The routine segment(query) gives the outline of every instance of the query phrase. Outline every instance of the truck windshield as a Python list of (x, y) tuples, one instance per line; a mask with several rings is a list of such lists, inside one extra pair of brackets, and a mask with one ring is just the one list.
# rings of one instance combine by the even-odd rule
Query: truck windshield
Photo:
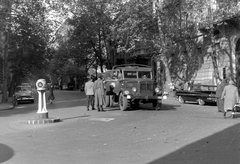
[(139, 71), (138, 73), (138, 77), (141, 79), (151, 79), (151, 72), (147, 71)]
[(137, 71), (124, 71), (124, 78), (135, 78), (136, 80), (137, 76)]

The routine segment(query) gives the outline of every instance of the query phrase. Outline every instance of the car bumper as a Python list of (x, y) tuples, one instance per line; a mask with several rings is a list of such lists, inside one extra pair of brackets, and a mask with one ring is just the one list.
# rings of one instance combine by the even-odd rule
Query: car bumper
[(17, 100), (20, 101), (31, 101), (35, 99), (32, 97), (18, 97)]
[(161, 100), (164, 98), (161, 96), (143, 96), (129, 95), (124, 95), (128, 98), (126, 99), (133, 99), (148, 100)]
[(214, 102), (212, 103), (217, 102), (217, 98), (206, 98), (205, 101), (208, 102)]

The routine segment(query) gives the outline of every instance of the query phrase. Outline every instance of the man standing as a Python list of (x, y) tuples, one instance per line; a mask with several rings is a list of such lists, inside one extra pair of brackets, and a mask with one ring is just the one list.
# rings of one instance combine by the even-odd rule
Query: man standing
[(238, 90), (236, 86), (234, 86), (234, 82), (231, 80), (230, 80), (227, 86), (225, 86), (221, 96), (221, 99), (224, 99), (224, 117), (226, 117), (226, 113), (229, 111), (232, 111), (234, 106), (238, 101), (239, 103), (239, 97)]
[(94, 93), (95, 99), (95, 108), (99, 110), (97, 111), (105, 111), (103, 110), (104, 94), (104, 89), (103, 85), (102, 76), (103, 75), (99, 74), (97, 76), (98, 79), (94, 82), (94, 91), (95, 95)]
[(85, 83), (85, 88), (84, 88), (86, 96), (87, 96), (87, 111), (89, 111), (89, 106), (91, 105), (93, 111), (94, 109), (94, 92), (93, 88), (94, 84), (92, 78), (90, 77), (88, 77), (88, 82)]
[(54, 86), (51, 82), (49, 89), (49, 94), (48, 99), (50, 102), (50, 104), (52, 104), (54, 99), (55, 99), (54, 92), (53, 94)]

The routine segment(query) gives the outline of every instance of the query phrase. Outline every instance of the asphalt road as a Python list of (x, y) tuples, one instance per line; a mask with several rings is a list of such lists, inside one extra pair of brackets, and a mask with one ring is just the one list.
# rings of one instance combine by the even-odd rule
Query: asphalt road
[(52, 104), (47, 104), (47, 109), (50, 117), (60, 118), (62, 121), (58, 123), (30, 125), (26, 123), (27, 120), (37, 117), (37, 100), (35, 104), (21, 104), (15, 109), (0, 111), (0, 163), (13, 164), (89, 164), (185, 164), (240, 164), (239, 118), (233, 119), (224, 119), (221, 113), (218, 113), (216, 106), (200, 106), (196, 104), (179, 104), (175, 99), (171, 98), (163, 101), (163, 109), (159, 111), (152, 110), (150, 105), (141, 105), (138, 110), (120, 111), (118, 107), (106, 108), (107, 112), (86, 111), (86, 100), (84, 94), (78, 91), (55, 91), (56, 101)]

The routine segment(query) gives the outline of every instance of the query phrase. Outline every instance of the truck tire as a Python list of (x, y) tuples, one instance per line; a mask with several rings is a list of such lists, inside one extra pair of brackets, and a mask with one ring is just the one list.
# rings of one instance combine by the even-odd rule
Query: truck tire
[(128, 104), (128, 102), (127, 97), (126, 97), (121, 93), (120, 92), (119, 100), (119, 104), (120, 110), (124, 111), (127, 110)]

